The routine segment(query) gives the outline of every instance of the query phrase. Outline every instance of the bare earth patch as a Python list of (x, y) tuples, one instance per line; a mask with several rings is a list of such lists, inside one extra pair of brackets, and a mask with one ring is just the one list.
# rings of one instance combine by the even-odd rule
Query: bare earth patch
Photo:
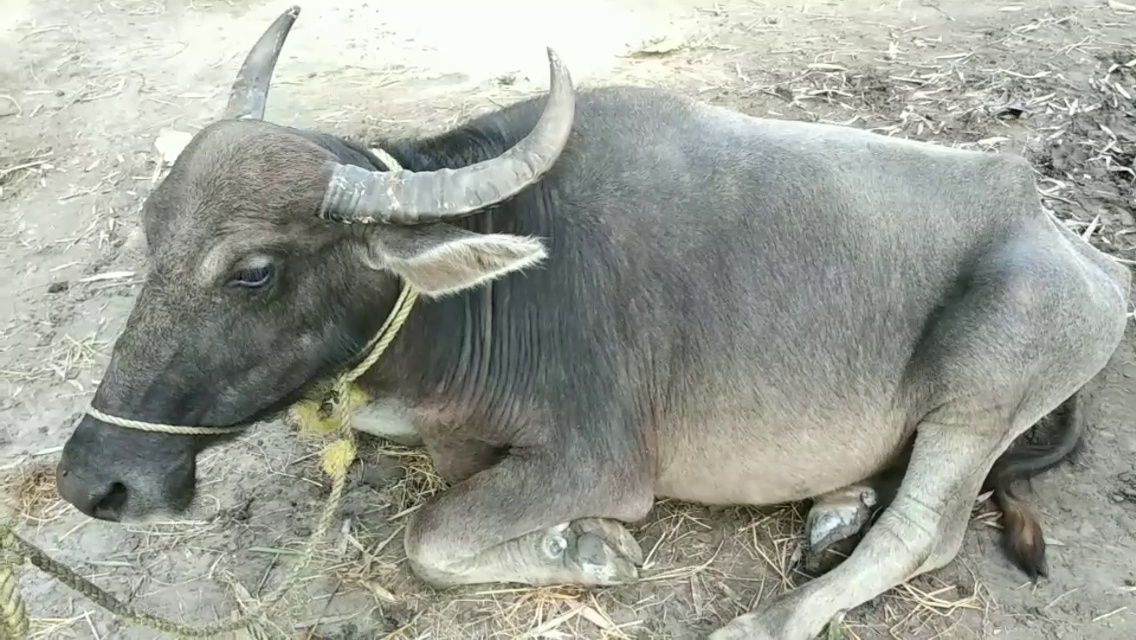
[[(542, 10), (516, 0), (463, 3), (429, 0), (396, 9), (391, 3), (337, 2), (306, 5), (278, 67), (268, 118), (368, 139), (383, 131), (435, 130), (546, 87), (544, 43), (556, 45), (581, 85), (627, 81), (669, 87), (755, 115), (832, 122), (956, 146), (1023, 153), (1034, 165), (1045, 201), (1065, 222), (1121, 261), (1136, 262), (1136, 12), (1108, 0), (986, 3), (846, 0), (837, 2), (591, 0)], [(0, 43), (0, 120), (0, 503), (21, 534), (119, 597), (145, 610), (198, 624), (229, 617), (273, 590), (299, 553), (329, 488), (318, 468), (318, 442), (270, 424), (201, 460), (202, 494), (191, 521), (127, 528), (89, 521), (56, 499), (52, 473), (57, 453), (94, 389), (139, 282), (138, 208), (163, 168), (154, 142), (163, 127), (191, 133), (218, 114), (239, 57), (283, 6), (278, 3), (6, 0)], [(631, 528), (648, 556), (640, 584), (601, 590), (494, 585), (435, 592), (410, 575), (401, 544), (406, 517), (443, 486), (423, 452), (366, 438), (337, 523), (312, 568), (267, 625), (274, 636), (294, 638), (698, 638), (766, 597), (799, 584), (803, 506), (716, 509), (661, 500), (646, 520)], [(1044, 513), (1052, 576), (1033, 586), (998, 551), (999, 515), (980, 499), (962, 554), (952, 565), (895, 589), (831, 626), (833, 638), (1133, 638), (1136, 626), (1136, 345), (1130, 336), (1088, 394), (1091, 432), (1086, 452), (1036, 481), (1030, 500)], [(31, 569), (20, 572), (36, 638), (152, 638), (165, 636), (115, 620), (76, 594)], [(451, 12), (461, 29), (428, 18), (431, 11)]]

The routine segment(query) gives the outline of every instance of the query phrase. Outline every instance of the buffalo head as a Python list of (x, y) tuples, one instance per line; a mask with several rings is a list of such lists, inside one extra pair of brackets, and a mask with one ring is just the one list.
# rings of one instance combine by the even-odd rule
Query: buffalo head
[[(446, 222), (505, 200), (536, 182), (551, 168), (565, 146), (572, 127), (575, 101), (570, 76), (550, 49), (551, 88), (542, 116), (528, 135), (502, 155), (468, 166), (422, 172), (380, 165), (370, 153), (332, 137), (271, 124), (263, 120), (270, 80), (282, 45), (300, 10), (293, 6), (271, 25), (244, 60), (223, 117), (197, 133), (143, 205), (143, 228), (147, 244), (148, 273), (91, 404), (98, 411), (121, 418), (167, 424), (241, 428), (281, 412), (315, 382), (354, 362), (385, 318), (401, 285), (408, 284), (427, 297), (463, 290), (540, 261), (546, 254), (540, 240), (514, 235), (476, 233)], [(64, 447), (57, 474), (59, 494), (85, 514), (116, 522), (185, 511), (195, 498), (195, 459), (203, 449), (233, 436), (191, 436), (148, 432), (110, 425), (85, 414)]]

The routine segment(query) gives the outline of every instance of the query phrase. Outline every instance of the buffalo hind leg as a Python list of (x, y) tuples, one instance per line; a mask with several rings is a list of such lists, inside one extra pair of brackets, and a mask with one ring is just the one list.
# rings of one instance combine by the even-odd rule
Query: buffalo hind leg
[[(1019, 415), (1008, 420), (1002, 409), (991, 409), (984, 416), (947, 404), (926, 417), (917, 429), (912, 455), (894, 499), (884, 507), (877, 521), (869, 527), (847, 559), (820, 577), (761, 606), (758, 611), (740, 616), (712, 635), (709, 640), (811, 640), (839, 613), (861, 605), (899, 584), (950, 563), (961, 547), (974, 500), (986, 478), (996, 478), (995, 461), (1017, 435), (1032, 425)], [(1028, 411), (1035, 410), (1053, 394), (1034, 394), (1026, 403), (1005, 405)]]
[(535, 455), (528, 451), (525, 456), (512, 456), (458, 483), (413, 515), (404, 539), (408, 558), (417, 576), (438, 587), (497, 582), (512, 582), (538, 586), (556, 584), (603, 586), (636, 581), (643, 554), (637, 542), (619, 521), (634, 521), (646, 516), (652, 501), (649, 484), (632, 486), (622, 478), (603, 482), (592, 467), (586, 481), (571, 477), (582, 470), (567, 468), (562, 461), (570, 456)]
[(710, 636), (712, 640), (810, 640), (818, 635), (832, 618), (842, 612), (858, 606), (911, 578), (944, 565), (953, 558), (961, 544), (974, 496), (979, 489), (985, 470), (998, 454), (1001, 440), (990, 423), (982, 425), (939, 424), (927, 421), (918, 427), (911, 463), (895, 499), (867, 531), (850, 556), (828, 573), (760, 606), (758, 610), (738, 617)]
[[(1017, 442), (996, 460), (981, 489), (982, 493), (990, 492), (995, 505), (1002, 514), (1002, 546), (1007, 557), (1032, 580), (1047, 576), (1046, 548), (1039, 518), (1031, 507), (1016, 495), (1013, 488), (1015, 483), (1028, 480), (1075, 456), (1083, 444), (1085, 426), (1081, 404), (1081, 392), (1077, 391), (1049, 416), (1052, 420), (1039, 444)], [(806, 523), (807, 546), (800, 569), (809, 577), (816, 577), (828, 572), (850, 555), (875, 517), (890, 505), (895, 496), (909, 461), (910, 446), (880, 472), (864, 481), (815, 498), (809, 511)]]
[(1073, 394), (1103, 368), (1123, 335), (1126, 290), (1121, 290), (1126, 281), (1114, 280), (1086, 263), (1068, 259), (1068, 248), (1046, 252), (1045, 238), (1036, 244), (1007, 245), (975, 267), (959, 296), (946, 306), (926, 335), (911, 363), (912, 382), (928, 411), (917, 426), (910, 459), (894, 500), (885, 508), (847, 560), (824, 575), (759, 606), (758, 610), (738, 617), (710, 636), (712, 640), (812, 640), (838, 614), (862, 605), (903, 582), (949, 563), (960, 549), (975, 497), (998, 459), (1020, 435)]

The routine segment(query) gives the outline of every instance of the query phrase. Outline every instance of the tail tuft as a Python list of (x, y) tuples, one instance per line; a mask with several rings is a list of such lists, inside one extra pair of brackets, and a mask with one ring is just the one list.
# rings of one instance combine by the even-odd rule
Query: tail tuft
[(986, 479), (986, 488), (993, 491), (993, 500), (1003, 514), (1003, 548), (1010, 560), (1034, 581), (1041, 577), (1048, 577), (1045, 542), (1039, 516), (1031, 507), (1014, 494), (1012, 486), (1017, 481), (1030, 479), (1054, 467), (1078, 453), (1083, 445), (1085, 426), (1081, 409), (1081, 391), (1077, 391), (1052, 414), (1057, 421), (1053, 428), (1055, 438), (1046, 443), (1014, 445), (996, 461)]
[(1030, 579), (1036, 582), (1039, 577), (1048, 577), (1048, 570), (1046, 558), (1046, 545), (1038, 516), (1027, 504), (1016, 497), (1008, 489), (1000, 488), (994, 491), (994, 501), (1002, 512), (1003, 534), (1003, 550), (1016, 566), (1028, 575)]

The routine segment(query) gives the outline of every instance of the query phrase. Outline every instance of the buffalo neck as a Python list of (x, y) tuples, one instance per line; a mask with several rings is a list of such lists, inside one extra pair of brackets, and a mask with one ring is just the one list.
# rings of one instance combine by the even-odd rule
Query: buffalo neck
[[(396, 341), (362, 381), (375, 396), (393, 398), (446, 419), (506, 424), (514, 420), (517, 403), (506, 398), (533, 397), (532, 373), (548, 335), (534, 323), (540, 310), (520, 301), (537, 299), (525, 290), (535, 286), (530, 278), (515, 273), (489, 284), (437, 299), (420, 297)], [(509, 136), (499, 122), (475, 122), (424, 141), (382, 141), (368, 146), (383, 148), (407, 170), (422, 171), (460, 167), (498, 156), (524, 135)], [(541, 182), (510, 201), (449, 223), (477, 233), (510, 233), (548, 237), (552, 234), (548, 214), (550, 188)], [(362, 145), (337, 139), (341, 158), (373, 169), (388, 169)], [(398, 284), (383, 283), (384, 312), (375, 316), (380, 324), (392, 306)]]

